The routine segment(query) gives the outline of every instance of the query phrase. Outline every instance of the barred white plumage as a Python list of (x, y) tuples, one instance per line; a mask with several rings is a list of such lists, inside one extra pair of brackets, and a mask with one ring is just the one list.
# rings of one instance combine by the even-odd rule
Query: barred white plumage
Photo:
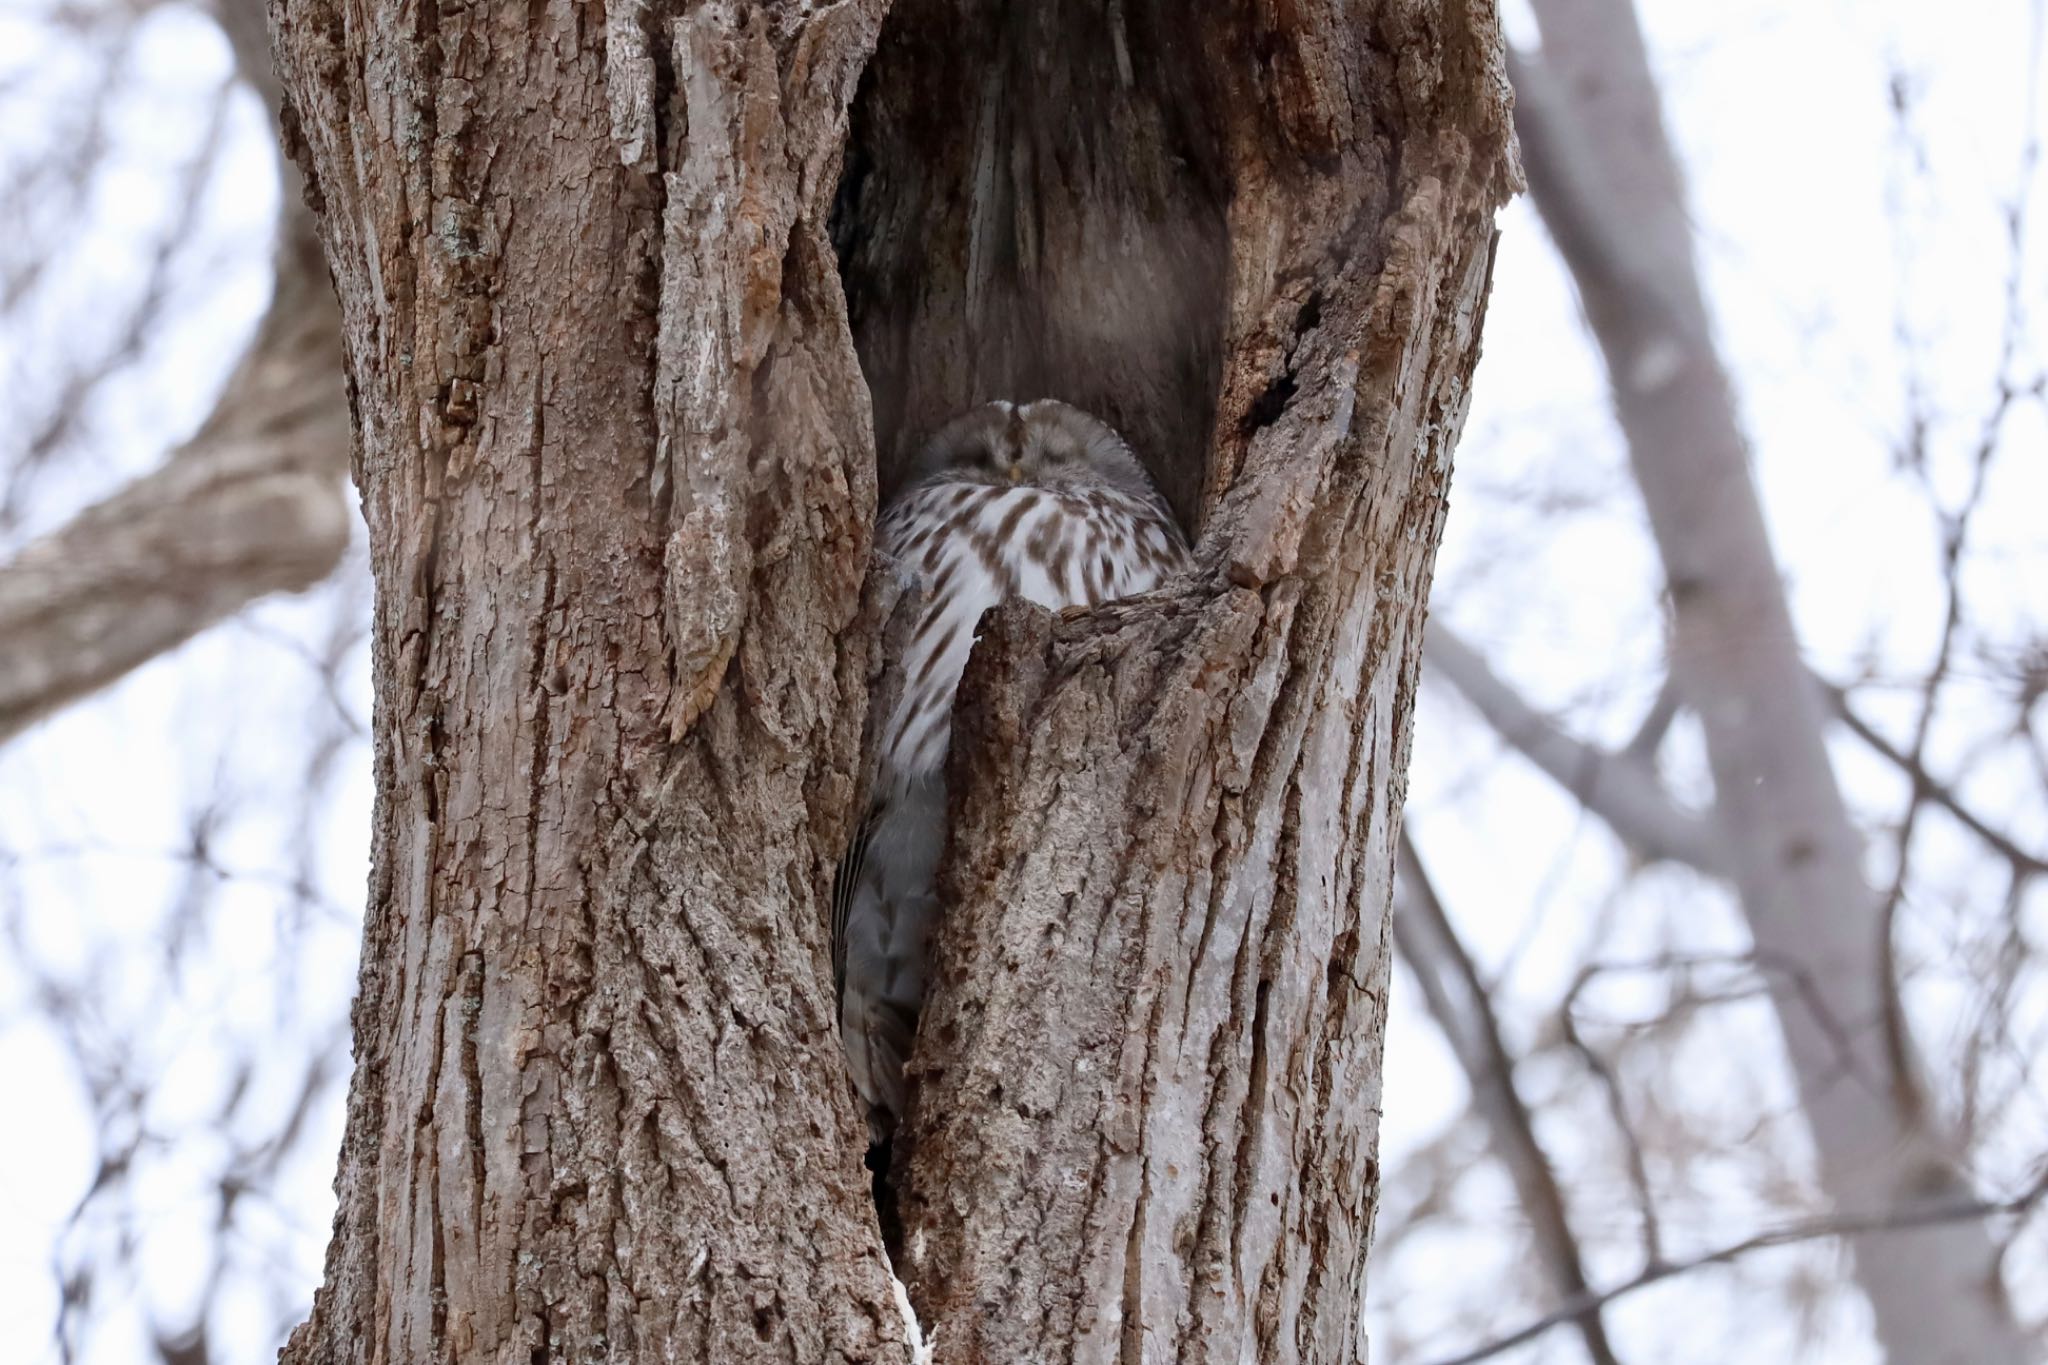
[(953, 701), (982, 613), (1006, 598), (1020, 596), (1052, 609), (1092, 605), (1149, 590), (1187, 562), (1187, 543), (1152, 480), (1115, 432), (1087, 413), (1056, 400), (993, 402), (971, 410), (944, 426), (924, 447), (904, 491), (885, 509), (877, 531), (875, 568), (914, 592), (901, 647), (884, 660), (883, 688), (898, 694), (876, 737), (877, 767), (869, 809), (841, 870), (835, 907), (834, 946), (843, 1036), (856, 1088), (868, 1106), (871, 1136), (879, 1141), (892, 1130), (904, 1104), (903, 1069), (924, 995), (929, 938), (938, 914), (932, 879), (948, 831), (944, 771)]

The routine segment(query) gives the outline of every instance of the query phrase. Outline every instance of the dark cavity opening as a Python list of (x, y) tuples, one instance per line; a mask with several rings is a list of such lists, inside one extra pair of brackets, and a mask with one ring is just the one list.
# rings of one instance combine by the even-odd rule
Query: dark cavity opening
[(873, 399), (882, 497), (893, 493), (909, 457), (940, 421), (988, 399), (1059, 397), (1111, 422), (1150, 468), (1184, 523), (1193, 528), (1210, 449), (1221, 370), (1228, 273), (1228, 175), (1202, 43), (1216, 36), (1184, 0), (897, 0), (856, 98), (832, 228), (856, 346)]

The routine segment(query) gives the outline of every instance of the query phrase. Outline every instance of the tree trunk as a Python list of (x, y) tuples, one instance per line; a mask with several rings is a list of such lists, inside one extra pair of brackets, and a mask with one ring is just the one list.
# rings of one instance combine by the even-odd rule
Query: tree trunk
[(658, 5), (361, 9), (332, 0), (278, 0), (272, 11), (294, 146), (321, 214), (342, 308), (374, 569), (378, 804), (351, 1099), (327, 1281), (287, 1360), (904, 1360), (910, 1352), (861, 1167), (863, 1141), (834, 1028), (824, 904), (856, 799), (874, 620), (861, 601), (876, 495), (932, 420), (981, 397), (1061, 395), (1115, 419), (1203, 532), (1197, 571), (1147, 599), (1059, 621), (1022, 606), (993, 613), (964, 685), (955, 745), (951, 915), (913, 1070), (903, 1169), (904, 1279), (945, 1360), (1356, 1360), (1372, 1206), (1390, 878), (1424, 603), (1491, 263), (1491, 215), (1512, 179), (1497, 21), (1488, 0), (901, 2)]
[[(1882, 902), (1863, 877), (1863, 842), (1850, 819), (1825, 748), (1826, 707), (1802, 660), (1730, 391), (1708, 329), (1677, 163), (1664, 132), (1656, 89), (1630, 0), (1534, 0), (1545, 41), (1541, 66), (1517, 74), (1534, 196), (1573, 274), (1609, 368), (1617, 409), (1668, 581), (1672, 612), (1672, 671), (1684, 698), (1700, 717), (1714, 781), (1722, 864), (1736, 887), (1759, 954), (1772, 976), (1792, 1073), (1814, 1140), (1821, 1186), (1839, 1212), (1853, 1218), (1968, 1198), (1967, 1183), (1923, 1087), (1919, 1059), (1898, 1001)], [(2039, 1356), (2015, 1322), (2000, 1283), (1997, 1250), (1983, 1221), (1969, 1220), (1863, 1238), (1853, 1250), (1888, 1359), (1901, 1365), (2020, 1365)]]

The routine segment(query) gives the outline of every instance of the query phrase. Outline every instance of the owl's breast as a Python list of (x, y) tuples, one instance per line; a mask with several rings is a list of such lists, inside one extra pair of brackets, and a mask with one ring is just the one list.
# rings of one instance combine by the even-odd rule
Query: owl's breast
[(899, 780), (922, 778), (943, 764), (949, 736), (951, 706), (983, 613), (1008, 598), (1019, 596), (1050, 609), (1092, 605), (1148, 590), (1185, 562), (1186, 550), (1177, 530), (1161, 510), (1114, 490), (1064, 491), (940, 479), (913, 488), (887, 512), (879, 529), (877, 559), (917, 600), (899, 657), (886, 662), (902, 678), (901, 692), (881, 740), (883, 776)]

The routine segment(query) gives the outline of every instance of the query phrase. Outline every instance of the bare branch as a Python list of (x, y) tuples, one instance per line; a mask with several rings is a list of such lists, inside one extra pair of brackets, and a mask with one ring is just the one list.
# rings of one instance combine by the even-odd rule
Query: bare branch
[[(0, 443), (8, 475), (0, 491), (0, 531), (14, 530), (40, 481), (72, 445), (101, 403), (102, 390), (114, 379), (131, 371), (157, 337), (178, 294), (182, 266), (200, 230), (206, 189), (219, 167), (227, 143), (228, 117), (238, 83), (223, 80), (211, 99), (206, 128), (174, 178), (173, 201), (176, 206), (154, 240), (137, 289), (121, 302), (107, 296), (101, 310), (116, 320), (89, 349), (39, 386), (48, 393), (35, 412), (19, 411)], [(35, 238), (70, 232), (95, 179), (96, 163), (104, 154), (106, 107), (124, 78), (116, 63), (87, 103), (91, 112), (73, 143), (59, 143), (27, 176), (15, 199), (34, 200), (39, 193), (70, 201), (68, 218), (62, 211), (37, 215), (42, 228), (23, 249), (26, 261), (0, 285), (0, 308), (21, 305), (58, 253), (55, 241)], [(132, 41), (125, 29), (119, 42)], [(26, 222), (11, 226), (27, 232)]]
[(1940, 807), (2020, 872), (2029, 876), (2048, 872), (2048, 857), (2027, 851), (1964, 804), (1950, 785), (1928, 773), (1923, 760), (1901, 750), (1857, 712), (1846, 690), (1824, 680), (1817, 680), (1837, 715), (1847, 729), (1872, 750), (1904, 772), (1913, 785), (1916, 795)]
[[(1524, 98), (1516, 114), (1532, 196), (1571, 272), (1610, 378), (1617, 414), (1669, 589), (1671, 670), (1686, 704), (1700, 719), (1713, 780), (1716, 839), (1758, 951), (1799, 962), (1815, 982), (1828, 1016), (1848, 1024), (1858, 1075), (1916, 1075), (1911, 1039), (1883, 1037), (1888, 981), (1882, 905), (1863, 876), (1864, 842), (1851, 819), (1826, 748), (1827, 710), (1802, 657), (1729, 382), (1709, 330), (1681, 176), (1632, 0), (1535, 0), (1544, 67), (1517, 63)], [(1968, 1188), (1943, 1124), (1904, 1094), (1841, 1084), (1835, 1041), (1809, 1017), (1779, 1006), (1791, 1073), (1815, 1142), (1820, 1182), (1835, 1208), (1908, 1207), (1932, 1186)], [(2000, 1300), (1977, 1289), (1995, 1269), (1996, 1251), (1979, 1226), (1951, 1218), (1943, 1231), (1907, 1242), (1879, 1239), (1854, 1251), (1885, 1350), (1896, 1359), (1954, 1358), (2019, 1365), (2038, 1356)]]
[(1516, 96), (1515, 123), (1531, 197), (1536, 201), (1545, 227), (1583, 291), (1592, 285), (1625, 296), (1653, 327), (1703, 341), (1706, 332), (1704, 308), (1697, 292), (1673, 287), (1665, 263), (1651, 259), (1647, 243), (1631, 233), (1608, 204), (1570, 99), (1544, 64), (1510, 48), (1509, 69)]
[(1682, 708), (1682, 699), (1675, 679), (1667, 673), (1656, 697), (1628, 744), (1621, 751), (1622, 757), (1631, 762), (1650, 765)]
[(338, 321), (306, 213), (288, 202), (277, 289), (270, 313), (205, 426), (161, 466), (27, 548), (0, 570), (0, 633), (10, 644), (0, 662), (0, 741), (274, 591), (303, 589), (325, 577), (341, 559), (349, 537), (349, 509), (341, 488), (349, 452), (348, 415), (341, 387)]
[(1496, 1357), (1586, 1313), (1664, 1281), (1716, 1265), (1731, 1263), (1754, 1252), (1823, 1239), (1860, 1237), (2028, 1213), (2048, 1195), (2048, 1169), (2018, 1196), (2006, 1200), (1938, 1199), (1864, 1215), (1827, 1217), (1791, 1223), (1697, 1255), (1674, 1261), (1649, 1264), (1633, 1278), (1563, 1306), (1516, 1331), (1463, 1354), (1438, 1361), (1435, 1365), (1466, 1365)]
[(254, 91), (274, 123), (278, 115), (282, 93), (271, 52), (265, 5), (259, 0), (214, 0), (212, 7), (213, 16), (227, 39), (235, 60), (238, 77)]
[[(1420, 982), (1427, 1006), (1458, 1057), (1488, 1130), (1490, 1144), (1513, 1180), (1521, 1206), (1531, 1221), (1535, 1242), (1562, 1300), (1583, 1300), (1590, 1287), (1560, 1186), (1513, 1078), (1514, 1060), (1503, 1039), (1487, 990), (1448, 917), (1409, 837), (1404, 831), (1398, 848), (1394, 922), (1396, 945)], [(1574, 1317), (1593, 1365), (1617, 1365), (1596, 1304)]]
[(1566, 733), (1550, 718), (1537, 710), (1496, 674), (1477, 650), (1435, 619), (1426, 630), (1425, 663), (1431, 674), (1449, 683), (1505, 741), (1602, 819), (1625, 844), (1647, 859), (1676, 861), (1712, 875), (1726, 875), (1726, 861), (1709, 822), (1677, 804), (1646, 762), (1600, 748)]
[(1593, 978), (1595, 967), (1581, 970), (1558, 1011), (1564, 1040), (1599, 1083), (1611, 1123), (1623, 1146), (1629, 1183), (1635, 1194), (1640, 1219), (1645, 1258), (1653, 1264), (1663, 1257), (1662, 1232), (1642, 1141), (1630, 1118), (1619, 1078), (1613, 1066), (1584, 1038), (1574, 1007), (1581, 992)]

